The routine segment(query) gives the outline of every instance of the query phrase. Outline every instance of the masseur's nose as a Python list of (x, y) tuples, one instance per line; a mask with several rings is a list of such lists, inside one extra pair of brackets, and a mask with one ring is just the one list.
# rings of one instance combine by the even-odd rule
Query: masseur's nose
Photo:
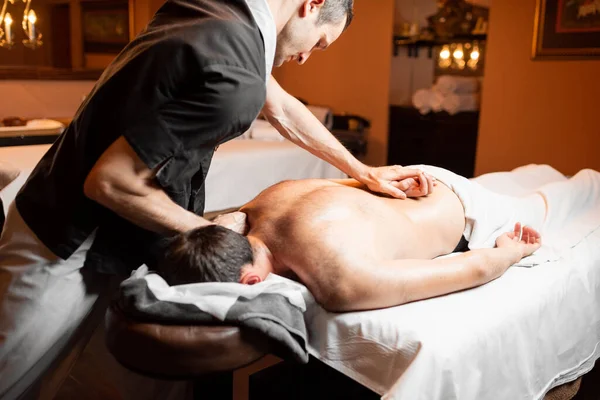
[(300, 53), (298, 57), (298, 64), (302, 65), (307, 61), (310, 56), (312, 52), (313, 51), (305, 53)]

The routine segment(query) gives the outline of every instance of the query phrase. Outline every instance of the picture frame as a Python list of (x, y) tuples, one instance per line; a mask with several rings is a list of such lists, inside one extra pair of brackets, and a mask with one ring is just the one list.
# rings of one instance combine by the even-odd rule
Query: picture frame
[(552, 59), (561, 60), (571, 60), (600, 59), (600, 0), (537, 0), (534, 29), (534, 36), (532, 54), (534, 60)]
[(128, 0), (92, 0), (92, 1), (81, 1), (81, 21), (83, 40), (83, 48), (85, 53), (117, 54), (130, 42), (132, 35), (132, 17), (131, 8)]

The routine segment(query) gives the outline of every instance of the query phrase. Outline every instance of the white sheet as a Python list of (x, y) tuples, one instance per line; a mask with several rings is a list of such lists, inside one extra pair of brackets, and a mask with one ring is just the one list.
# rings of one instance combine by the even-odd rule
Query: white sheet
[[(206, 181), (206, 213), (240, 206), (246, 203), (267, 187), (284, 180), (310, 178), (325, 178), (336, 179), (346, 177), (341, 171), (288, 141), (282, 142), (270, 142), (250, 140), (238, 140), (225, 143), (219, 147), (214, 156)], [(34, 145), (30, 146), (0, 147), (0, 159), (22, 170), (20, 176), (0, 193), (6, 209), (34, 167), (51, 145)]]
[(346, 177), (341, 171), (288, 141), (280, 142), (249, 140), (238, 140), (228, 142), (220, 146), (214, 156), (206, 181), (206, 213), (240, 206), (251, 200), (264, 189), (283, 180), (313, 178), (323, 178), (336, 179)]
[[(497, 280), (471, 290), (382, 310), (340, 314), (329, 313), (309, 300), (306, 314), (310, 340), (310, 352), (317, 358), (380, 394), (383, 399), (420, 400), (541, 399), (550, 388), (574, 379), (591, 369), (595, 360), (600, 356), (600, 229), (597, 228), (574, 247), (564, 251), (560, 260), (528, 268), (513, 267)], [(495, 174), (480, 180), (481, 184), (506, 194), (525, 194), (540, 185), (557, 178), (542, 167), (529, 166), (510, 174)], [(600, 199), (590, 199), (600, 208)]]

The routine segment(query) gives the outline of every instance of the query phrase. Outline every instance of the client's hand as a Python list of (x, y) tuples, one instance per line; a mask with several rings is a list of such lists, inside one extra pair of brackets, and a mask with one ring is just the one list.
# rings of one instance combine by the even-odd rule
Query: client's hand
[(395, 166), (375, 167), (371, 167), (366, 176), (361, 179), (357, 179), (366, 185), (371, 191), (383, 193), (400, 199), (404, 199), (408, 197), (416, 197), (425, 196), (432, 192), (435, 184), (435, 180), (421, 170), (393, 165)]
[(532, 254), (541, 247), (541, 234), (532, 228), (527, 226), (521, 227), (521, 223), (517, 222), (514, 227), (513, 231), (505, 233), (498, 237), (496, 241), (496, 246), (499, 248), (512, 248), (518, 250), (521, 254), (521, 258), (528, 256)]
[(220, 225), (241, 234), (245, 234), (247, 229), (247, 216), (245, 213), (238, 211), (220, 215), (216, 217), (213, 221), (215, 224)]

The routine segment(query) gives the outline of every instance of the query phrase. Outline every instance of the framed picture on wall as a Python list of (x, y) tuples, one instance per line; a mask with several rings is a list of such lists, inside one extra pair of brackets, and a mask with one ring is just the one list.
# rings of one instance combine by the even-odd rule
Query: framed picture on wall
[(600, 0), (537, 0), (537, 5), (533, 46), (533, 59), (600, 59)]
[(130, 9), (128, 0), (92, 0), (92, 1), (81, 1), (81, 21), (82, 27), (84, 52), (89, 53), (115, 54), (120, 52), (130, 40), (130, 24), (131, 20)]

